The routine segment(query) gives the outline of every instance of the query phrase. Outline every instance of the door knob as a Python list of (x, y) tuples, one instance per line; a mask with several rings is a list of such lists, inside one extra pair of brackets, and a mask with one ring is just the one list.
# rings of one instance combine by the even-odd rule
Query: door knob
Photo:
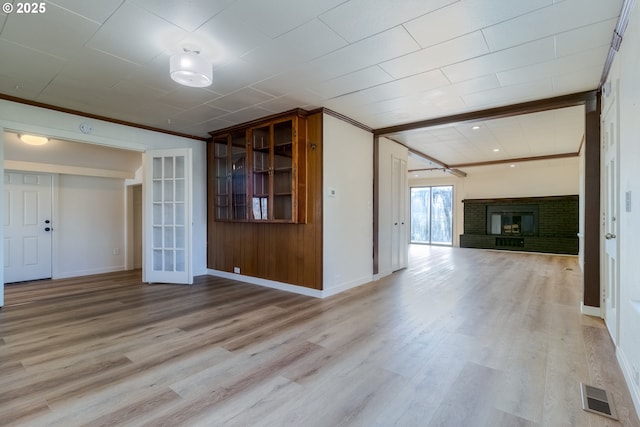
[(52, 230), (51, 229), (50, 227), (45, 227), (44, 231), (48, 232)]
[(605, 235), (605, 239), (609, 240), (614, 239), (617, 237), (616, 234), (610, 233), (606, 233)]

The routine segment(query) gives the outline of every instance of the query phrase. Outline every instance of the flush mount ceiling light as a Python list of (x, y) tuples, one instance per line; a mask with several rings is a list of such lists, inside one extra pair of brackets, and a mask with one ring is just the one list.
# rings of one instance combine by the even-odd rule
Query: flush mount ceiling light
[(42, 145), (48, 143), (49, 139), (45, 137), (41, 136), (32, 135), (26, 134), (20, 134), (20, 140), (27, 144), (32, 145), (37, 145), (35, 146)]
[(170, 75), (173, 80), (180, 84), (191, 87), (206, 87), (212, 85), (212, 66), (205, 58), (200, 55), (200, 51), (183, 48), (183, 52), (172, 55), (170, 59)]

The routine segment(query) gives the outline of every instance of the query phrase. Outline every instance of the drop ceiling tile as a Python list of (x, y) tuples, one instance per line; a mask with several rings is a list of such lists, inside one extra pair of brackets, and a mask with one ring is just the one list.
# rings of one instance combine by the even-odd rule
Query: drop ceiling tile
[[(498, 73), (497, 76), (502, 86), (507, 86), (519, 84), (534, 80), (537, 78), (552, 77), (575, 72), (588, 68), (596, 66), (602, 69), (609, 50), (607, 45), (602, 47), (593, 49), (550, 61), (510, 70)], [(599, 81), (599, 75), (598, 78), (591, 82), (593, 89), (597, 88)]]
[(555, 51), (555, 44), (553, 38), (551, 37), (544, 39), (535, 41), (501, 51), (491, 53), (459, 63), (441, 68), (444, 73), (451, 82), (456, 83), (488, 75), (541, 62), (553, 60)]
[[(346, 42), (319, 20), (314, 19), (255, 49), (242, 57), (243, 60), (267, 69), (274, 74), (278, 74), (295, 66), (322, 56), (345, 46)], [(300, 40), (306, 40), (302, 44)]]
[(579, 28), (571, 31), (565, 32), (555, 36), (556, 42), (556, 56), (559, 57), (571, 55), (587, 49), (591, 49), (601, 46), (609, 46), (611, 42), (612, 36), (617, 23), (617, 19), (610, 19), (591, 25)]
[(406, 96), (414, 96), (433, 89), (449, 85), (449, 82), (440, 70), (434, 70), (401, 79), (390, 81), (362, 91), (370, 100), (374, 102)]
[(259, 90), (270, 94), (277, 97), (285, 95), (292, 92), (304, 90), (308, 87), (312, 86), (320, 81), (314, 74), (312, 67), (306, 66), (293, 66), (292, 68), (250, 85)]
[(213, 65), (224, 65), (226, 62), (236, 60), (252, 50), (269, 42), (272, 39), (261, 32), (246, 21), (247, 14), (236, 7), (238, 3), (236, 2), (209, 20), (183, 40), (176, 40), (176, 45), (187, 43), (202, 47), (212, 46)]
[[(321, 21), (317, 19), (314, 19), (274, 39), (277, 49), (281, 50), (285, 55), (289, 55), (294, 57), (296, 62), (306, 62), (322, 56), (341, 48), (348, 44)], [(305, 42), (301, 43), (302, 39)]]
[(392, 80), (391, 76), (378, 66), (373, 66), (349, 74), (325, 81), (311, 87), (310, 89), (326, 98), (331, 98), (376, 86), (388, 82)]
[(419, 46), (402, 26), (391, 29), (347, 46), (315, 60), (310, 63), (315, 73), (325, 79), (329, 79), (350, 73), (418, 50)]
[(140, 71), (140, 66), (134, 63), (117, 58), (94, 49), (83, 47), (77, 51), (73, 57), (66, 63), (59, 76), (77, 80), (84, 83), (101, 87), (111, 87), (115, 85), (120, 81), (129, 77)]
[[(158, 101), (183, 109), (191, 109), (197, 106), (211, 102), (212, 102), (222, 96), (222, 95), (214, 91), (212, 87), (204, 88), (195, 88), (178, 85), (174, 89), (158, 98)], [(199, 122), (204, 120), (198, 120)]]
[(543, 79), (531, 82), (520, 85), (510, 86), (472, 94), (464, 95), (463, 99), (468, 106), (477, 108), (492, 107), (546, 98), (550, 97), (554, 94), (551, 79)]
[(180, 128), (179, 131), (185, 133), (205, 137), (209, 137), (209, 132), (215, 131), (221, 129), (227, 128), (236, 124), (225, 120), (219, 119), (215, 119), (197, 124), (191, 124), (183, 128)]
[(194, 0), (177, 2), (173, 0), (134, 0), (138, 5), (171, 23), (184, 29), (189, 32), (193, 32), (207, 21), (219, 13), (236, 0), (221, 0), (213, 2), (209, 0)]
[(38, 95), (46, 86), (48, 82), (35, 83), (26, 81), (24, 78), (19, 79), (17, 78), (5, 76), (0, 73), (0, 93), (7, 95), (14, 96), (19, 98), (31, 100), (35, 99)]
[(209, 105), (200, 105), (183, 111), (171, 118), (176, 120), (185, 122), (198, 123), (205, 122), (210, 120), (217, 119), (229, 114), (229, 112)]
[(237, 6), (240, 11), (245, 17), (248, 23), (270, 37), (275, 38), (313, 19), (318, 15), (330, 9), (343, 2), (345, 0), (325, 0), (321, 1), (313, 0), (281, 0), (274, 2), (270, 2), (262, 0), (240, 0), (233, 6)]
[(431, 70), (473, 58), (488, 53), (488, 48), (481, 32), (475, 32), (403, 56), (380, 64), (385, 71), (396, 78), (400, 78)]
[(42, 14), (22, 14), (14, 13), (8, 17), (1, 33), (2, 38), (30, 48), (63, 58), (68, 58), (74, 55), (76, 50), (81, 48), (93, 35), (99, 27), (98, 23), (91, 21), (52, 4), (46, 4), (47, 8), (46, 12)]
[(86, 46), (96, 49), (126, 60), (140, 64), (144, 64), (150, 61), (160, 54), (174, 48), (175, 40), (179, 40), (185, 37), (185, 31), (150, 13), (132, 3), (124, 3), (107, 22), (103, 24)]
[(414, 38), (424, 47), (432, 46), (490, 26), (506, 20), (540, 8), (552, 4), (551, 0), (533, 0), (529, 1), (495, 0), (488, 2), (484, 0), (470, 0), (455, 2), (447, 6), (421, 16), (408, 22), (404, 25)]
[(249, 87), (240, 90), (228, 95), (223, 96), (212, 101), (207, 104), (214, 107), (231, 112), (246, 109), (247, 107), (274, 99), (274, 97), (270, 95)]
[(595, 89), (593, 82), (599, 82), (601, 76), (603, 71), (601, 66), (593, 66), (579, 71), (553, 77), (552, 79), (554, 88), (558, 95), (581, 92)]
[(46, 3), (52, 3), (68, 10), (76, 14), (101, 24), (105, 22), (122, 4), (122, 0), (100, 0), (100, 2), (83, 0), (51, 0)]
[(293, 98), (288, 96), (282, 96), (256, 105), (273, 113), (278, 113), (288, 111), (297, 108), (299, 108), (306, 103), (301, 101), (297, 98)]
[(20, 85), (34, 85), (43, 87), (57, 75), (63, 67), (64, 63), (62, 59), (37, 50), (22, 46), (17, 44), (0, 38), (0, 58), (11, 58), (10, 61), (3, 60), (0, 69), (0, 75), (9, 78), (13, 78), (18, 81)]
[(598, 1), (566, 0), (547, 7), (485, 29), (483, 31), (490, 48), (495, 51), (504, 49), (534, 40), (539, 39), (617, 17), (621, 11), (622, 0)]
[(219, 117), (219, 119), (236, 123), (243, 123), (264, 117), (268, 116), (273, 113), (269, 111), (259, 107), (250, 107), (245, 109), (236, 111)]
[(430, 1), (418, 0), (399, 1), (395, 0), (378, 0), (374, 2), (370, 0), (353, 0), (347, 1), (323, 14), (319, 17), (339, 34), (351, 43), (389, 29), (421, 15), (425, 14), (455, 2), (455, 0), (434, 0)]

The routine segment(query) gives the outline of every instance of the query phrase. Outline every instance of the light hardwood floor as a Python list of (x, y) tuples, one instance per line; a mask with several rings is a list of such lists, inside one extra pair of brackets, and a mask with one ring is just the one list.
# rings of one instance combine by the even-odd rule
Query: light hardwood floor
[[(640, 426), (602, 320), (579, 314), (581, 279), (577, 258), (423, 246), (411, 247), (411, 267), (376, 282), (321, 300), (212, 277), (198, 277), (194, 286), (141, 284), (139, 271), (6, 286), (6, 306), (0, 312), (0, 425), (56, 426), (179, 425), (238, 426)], [(582, 411), (580, 401), (580, 381), (611, 390), (622, 423)]]

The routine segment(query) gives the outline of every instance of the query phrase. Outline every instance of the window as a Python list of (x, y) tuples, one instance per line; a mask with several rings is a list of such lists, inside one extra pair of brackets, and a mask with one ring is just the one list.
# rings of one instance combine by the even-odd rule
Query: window
[(415, 243), (445, 245), (452, 245), (453, 229), (453, 214), (452, 209), (453, 203), (453, 186), (436, 186), (432, 187), (411, 187), (411, 243)]

